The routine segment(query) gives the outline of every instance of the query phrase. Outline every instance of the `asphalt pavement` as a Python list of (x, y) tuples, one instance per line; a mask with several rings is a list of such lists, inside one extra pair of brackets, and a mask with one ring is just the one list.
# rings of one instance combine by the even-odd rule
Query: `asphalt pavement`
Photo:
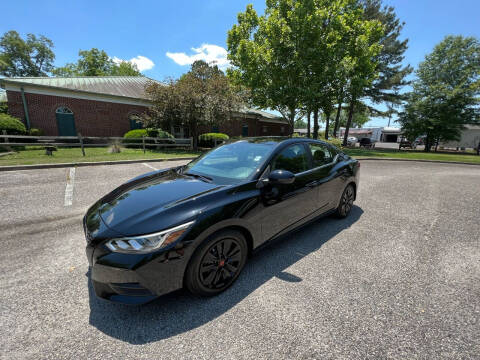
[(94, 201), (130, 178), (157, 168), (176, 165), (180, 162), (139, 164), (0, 172), (0, 358), (5, 359), (198, 359), (341, 359), (382, 358), (401, 359), (480, 359), (480, 166), (408, 162), (364, 161), (361, 165), (361, 182), (356, 205), (347, 219), (324, 218), (275, 243), (250, 259), (238, 281), (226, 292), (214, 298), (196, 298), (183, 291), (170, 294), (142, 307), (131, 307), (114, 304), (97, 299), (88, 283), (88, 264), (84, 251), (85, 242), (81, 222), (84, 212)]

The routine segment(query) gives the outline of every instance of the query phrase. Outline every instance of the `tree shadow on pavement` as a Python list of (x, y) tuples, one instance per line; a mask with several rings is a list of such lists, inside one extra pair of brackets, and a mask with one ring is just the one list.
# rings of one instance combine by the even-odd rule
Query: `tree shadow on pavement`
[(317, 251), (322, 245), (341, 232), (354, 224), (363, 215), (363, 210), (355, 205), (348, 218), (340, 220), (328, 217), (317, 220), (276, 241), (250, 258), (238, 280), (228, 289), (223, 293), (213, 298), (197, 298), (183, 290), (178, 291), (161, 297), (147, 305), (135, 307), (107, 302), (97, 298), (89, 280), (88, 285), (90, 308), (90, 323), (105, 334), (132, 344), (143, 344), (168, 338), (188, 331), (203, 325), (225, 313), (265, 283), (274, 277), (290, 282), (302, 282), (301, 278), (283, 271), (311, 253)]

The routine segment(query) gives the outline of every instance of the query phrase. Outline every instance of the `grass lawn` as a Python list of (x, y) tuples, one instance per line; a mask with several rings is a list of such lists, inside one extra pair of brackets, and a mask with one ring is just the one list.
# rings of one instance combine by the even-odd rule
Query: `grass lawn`
[(441, 153), (426, 153), (422, 151), (404, 150), (401, 151), (392, 149), (393, 150), (385, 149), (374, 150), (354, 148), (345, 148), (344, 152), (353, 157), (358, 159), (371, 157), (400, 159), (419, 160), (451, 161), (474, 163), (480, 164), (480, 156), (473, 154)]
[[(138, 149), (122, 148), (121, 153), (109, 153), (107, 148), (85, 148), (86, 156), (83, 157), (80, 148), (60, 148), (50, 156), (45, 155), (45, 149), (38, 147), (27, 147), (26, 149), (12, 154), (0, 156), (0, 166), (56, 163), (89, 162), (146, 159), (159, 159), (183, 157), (196, 157), (201, 153), (185, 150), (168, 150), (158, 151), (148, 150), (144, 154), (142, 149)], [(401, 159), (420, 160), (453, 161), (476, 163), (480, 164), (480, 156), (475, 155), (450, 153), (425, 153), (421, 151), (401, 150), (403, 151), (385, 149), (377, 150), (373, 150), (354, 148), (347, 148), (343, 150), (351, 156), (358, 159), (372, 157)]]
[(85, 148), (86, 157), (83, 157), (80, 148), (58, 148), (58, 151), (54, 152), (52, 156), (45, 155), (45, 149), (37, 147), (27, 147), (27, 149), (11, 154), (0, 156), (0, 166), (59, 163), (84, 162), (112, 161), (119, 160), (152, 159), (158, 159), (184, 157), (196, 157), (201, 153), (185, 150), (179, 150), (177, 149), (158, 151), (147, 150), (144, 154), (142, 149), (138, 149), (122, 148), (121, 153), (109, 153), (107, 148)]

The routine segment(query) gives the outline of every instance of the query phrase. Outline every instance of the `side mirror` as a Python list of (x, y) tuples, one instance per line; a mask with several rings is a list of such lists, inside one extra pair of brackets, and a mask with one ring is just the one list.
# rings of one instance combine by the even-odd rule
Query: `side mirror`
[(270, 184), (292, 184), (295, 180), (295, 176), (292, 172), (285, 170), (273, 170), (269, 175), (268, 179)]

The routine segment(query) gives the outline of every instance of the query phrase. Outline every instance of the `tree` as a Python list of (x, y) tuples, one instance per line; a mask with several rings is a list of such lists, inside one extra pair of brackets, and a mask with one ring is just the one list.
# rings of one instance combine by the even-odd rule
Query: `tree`
[(416, 72), (417, 77), (413, 84), (413, 91), (407, 95), (407, 102), (401, 115), (399, 121), (406, 136), (412, 139), (420, 135), (426, 135), (425, 144), (425, 151), (430, 151), (432, 145), (437, 144), (442, 141), (458, 140), (465, 124), (471, 124), (480, 122), (480, 111), (479, 107), (480, 99), (480, 41), (474, 37), (448, 36), (436, 46), (432, 53), (426, 56)]
[(300, 118), (300, 119), (295, 120), (294, 128), (297, 129), (306, 129), (307, 127), (307, 123), (305, 123), (303, 119)]
[[(373, 104), (386, 103), (389, 111), (385, 112), (372, 108), (369, 110), (377, 116), (387, 116), (391, 117), (393, 113), (396, 113), (395, 107), (400, 105), (403, 99), (403, 95), (398, 91), (404, 86), (410, 84), (405, 78), (413, 71), (410, 65), (403, 66), (404, 54), (408, 46), (408, 39), (400, 40), (399, 38), (404, 25), (396, 16), (394, 8), (390, 6), (382, 6), (382, 0), (359, 0), (358, 3), (363, 9), (363, 16), (365, 20), (378, 20), (383, 26), (384, 31), (379, 41), (381, 49), (376, 57), (378, 76), (374, 79), (369, 87), (365, 89), (364, 96), (373, 102)], [(339, 92), (334, 134), (335, 137), (340, 126), (339, 119), (341, 110), (347, 106), (343, 105), (345, 93), (341, 87)], [(366, 106), (365, 102), (361, 103)]]
[(241, 83), (252, 90), (253, 101), (257, 106), (277, 109), (293, 126), (296, 117), (302, 117), (307, 113), (313, 113), (314, 137), (318, 137), (318, 128), (319, 112), (323, 111), (328, 121), (341, 88), (346, 87), (346, 95), (355, 92), (355, 96), (359, 97), (376, 76), (375, 58), (381, 47), (378, 42), (382, 34), (382, 25), (376, 20), (366, 20), (363, 16), (363, 11), (357, 0), (306, 0), (302, 1), (290, 0), (268, 0), (264, 16), (258, 16), (252, 6), (248, 5), (246, 11), (238, 15), (238, 22), (228, 33), (228, 42), (229, 58), (233, 65), (228, 74), (237, 83)]
[(52, 50), (53, 46), (53, 42), (49, 39), (42, 35), (38, 36), (31, 34), (27, 34), (26, 40), (22, 39), (18, 33), (12, 30), (5, 33), (0, 39), (0, 75), (9, 77), (42, 76), (47, 76), (53, 68), (53, 62), (55, 58), (55, 54)]
[(128, 61), (121, 61), (121, 62), (117, 64), (113, 67), (112, 71), (112, 75), (117, 76), (142, 76), (142, 75), (138, 69), (137, 65)]
[[(5, 113), (3, 114), (7, 114), (8, 112), (8, 104), (6, 100), (6, 95), (5, 97), (5, 101), (2, 101), (1, 96), (2, 96), (2, 91), (0, 91), (0, 114)], [(4, 92), (3, 92), (4, 95), (6, 93)]]
[(238, 13), (237, 22), (228, 33), (227, 43), (229, 52), (228, 56), (233, 66), (227, 73), (234, 83), (243, 85), (250, 89), (253, 104), (263, 108), (269, 108), (277, 110), (289, 121), (292, 128), (297, 117), (302, 117), (301, 106), (301, 99), (302, 93), (301, 82), (303, 70), (298, 59), (300, 48), (295, 39), (296, 34), (292, 29), (290, 11), (293, 5), (293, 0), (268, 0), (264, 16), (258, 16), (252, 5), (247, 5), (245, 13)]
[[(313, 138), (318, 138), (319, 123), (319, 112), (322, 111), (328, 128), (335, 100), (338, 95), (338, 89), (342, 81), (342, 62), (345, 55), (344, 37), (348, 33), (348, 29), (351, 25), (351, 21), (360, 19), (351, 16), (356, 5), (354, 1), (335, 1), (312, 0), (301, 2), (297, 22), (303, 24), (297, 36), (302, 40), (302, 48), (300, 56), (304, 70), (303, 95), (303, 103), (307, 110), (313, 112)], [(328, 131), (325, 135), (328, 140)]]
[(104, 50), (100, 50), (96, 48), (92, 48), (91, 50), (79, 50), (79, 57), (80, 57), (76, 63), (68, 63), (64, 66), (55, 69), (51, 72), (56, 76), (62, 76), (66, 77), (77, 76), (142, 76), (135, 64), (129, 62), (123, 61), (118, 64), (113, 61)]
[(152, 82), (146, 87), (146, 92), (153, 104), (150, 112), (144, 119), (145, 126), (161, 128), (169, 128), (173, 125), (187, 126), (193, 139), (193, 147), (197, 149), (198, 137), (198, 130), (200, 126), (211, 126), (218, 125), (230, 119), (232, 111), (238, 111), (243, 104), (244, 95), (239, 89), (231, 85), (224, 73), (215, 65), (210, 65), (203, 61), (195, 61), (192, 65), (191, 70), (177, 80), (169, 79), (163, 84)]
[(348, 134), (351, 125), (355, 107), (359, 99), (364, 95), (366, 90), (371, 85), (378, 75), (378, 60), (377, 56), (380, 52), (382, 46), (379, 42), (383, 34), (383, 27), (377, 20), (368, 21), (354, 22), (347, 41), (347, 55), (343, 63), (347, 80), (346, 89), (346, 97), (349, 102), (349, 112), (343, 142), (343, 146), (347, 146)]
[[(360, 128), (364, 126), (364, 124), (370, 121), (370, 111), (368, 107), (364, 106), (364, 103), (359, 102), (354, 113), (352, 117), (351, 126), (353, 128)], [(348, 108), (341, 109), (339, 116), (338, 123), (338, 127), (346, 127), (347, 122), (349, 113), (348, 112)], [(330, 123), (328, 129), (329, 127), (329, 132), (334, 133), (335, 129), (335, 123)]]
[(408, 39), (400, 40), (401, 32), (405, 23), (400, 21), (396, 16), (394, 8), (390, 6), (382, 6), (382, 0), (360, 0), (364, 9), (364, 18), (368, 20), (377, 20), (384, 26), (384, 31), (379, 41), (381, 49), (376, 58), (377, 63), (378, 77), (373, 81), (371, 86), (365, 91), (365, 95), (374, 103), (387, 102), (391, 109), (402, 102), (402, 96), (399, 91), (402, 87), (410, 83), (405, 78), (414, 71), (410, 65), (403, 66), (404, 54), (408, 47)]

